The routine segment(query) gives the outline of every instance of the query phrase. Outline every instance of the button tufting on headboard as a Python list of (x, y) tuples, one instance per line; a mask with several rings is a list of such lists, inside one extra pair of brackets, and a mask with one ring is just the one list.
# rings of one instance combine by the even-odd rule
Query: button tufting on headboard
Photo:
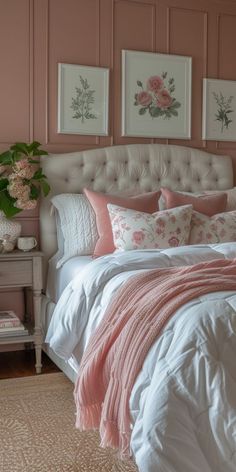
[(105, 191), (110, 193), (129, 191), (133, 188), (136, 192), (152, 191), (167, 186), (175, 190), (188, 190), (195, 191), (211, 189), (224, 189), (233, 187), (233, 172), (231, 158), (227, 156), (213, 155), (200, 150), (187, 147), (157, 144), (131, 144), (83, 151), (79, 152), (63, 154), (56, 154), (42, 157), (42, 166), (51, 186), (51, 191), (48, 197), (42, 200), (40, 211), (41, 245), (47, 259), (55, 253), (57, 248), (55, 224), (54, 219), (50, 215), (50, 199), (53, 195), (61, 193), (79, 193), (87, 186), (98, 191)]

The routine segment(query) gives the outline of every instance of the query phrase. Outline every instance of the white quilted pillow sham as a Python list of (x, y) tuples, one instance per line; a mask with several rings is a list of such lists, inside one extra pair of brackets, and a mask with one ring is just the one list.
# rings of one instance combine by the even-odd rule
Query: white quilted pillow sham
[(98, 237), (95, 214), (87, 198), (81, 194), (62, 194), (52, 197), (51, 201), (57, 211), (59, 216), (61, 229), (64, 240), (64, 250), (61, 258), (57, 264), (57, 268), (61, 267), (66, 261), (72, 257), (79, 255), (88, 255), (93, 254)]
[(107, 205), (111, 222), (114, 245), (117, 249), (122, 250), (147, 249), (157, 248), (158, 249), (181, 246), (188, 244), (189, 238), (191, 217), (192, 215), (192, 205), (187, 205), (167, 210), (155, 212), (151, 214), (125, 208), (111, 204)]

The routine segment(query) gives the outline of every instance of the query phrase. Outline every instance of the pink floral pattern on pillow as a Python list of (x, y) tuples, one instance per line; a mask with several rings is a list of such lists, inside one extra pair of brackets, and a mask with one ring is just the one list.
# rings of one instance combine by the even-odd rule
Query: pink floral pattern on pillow
[(151, 214), (125, 208), (111, 204), (107, 205), (111, 222), (114, 244), (116, 249), (123, 250), (144, 249), (176, 247), (188, 244), (189, 238), (191, 217), (192, 215), (192, 206), (188, 205), (168, 210), (156, 212)]
[(236, 241), (236, 211), (226, 212), (217, 214), (211, 217), (209, 217), (200, 213), (193, 211), (191, 223), (191, 228), (189, 244), (203, 244), (207, 243), (209, 244), (220, 243), (225, 242)]

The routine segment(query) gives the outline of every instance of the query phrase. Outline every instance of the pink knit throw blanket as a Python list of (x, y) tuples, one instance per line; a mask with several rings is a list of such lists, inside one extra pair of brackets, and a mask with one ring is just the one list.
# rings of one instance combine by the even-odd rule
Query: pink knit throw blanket
[(224, 290), (236, 290), (236, 259), (232, 260), (216, 260), (209, 262), (205, 262), (192, 266), (177, 268), (157, 269), (146, 272), (133, 277), (120, 288), (106, 312), (103, 320), (92, 337), (83, 357), (79, 375), (74, 392), (77, 410), (76, 425), (79, 429), (99, 429), (101, 437), (101, 447), (110, 446), (119, 448), (122, 457), (130, 455), (130, 428), (129, 397), (137, 375), (142, 367), (146, 355), (165, 324), (170, 317), (180, 306), (194, 298), (207, 293)]

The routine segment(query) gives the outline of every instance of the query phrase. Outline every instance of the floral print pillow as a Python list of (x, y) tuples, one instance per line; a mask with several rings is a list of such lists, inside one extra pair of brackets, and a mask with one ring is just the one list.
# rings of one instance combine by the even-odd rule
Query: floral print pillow
[(142, 212), (125, 208), (111, 204), (107, 205), (111, 222), (115, 249), (123, 250), (146, 249), (158, 248), (158, 249), (181, 246), (188, 244), (189, 238), (192, 209), (192, 205), (187, 205), (163, 211), (156, 212), (152, 214)]
[(225, 242), (236, 241), (236, 211), (225, 212), (217, 214), (211, 217), (202, 214), (195, 211), (193, 211), (191, 226), (190, 238), (189, 243), (192, 244), (203, 244), (207, 243), (212, 244)]

